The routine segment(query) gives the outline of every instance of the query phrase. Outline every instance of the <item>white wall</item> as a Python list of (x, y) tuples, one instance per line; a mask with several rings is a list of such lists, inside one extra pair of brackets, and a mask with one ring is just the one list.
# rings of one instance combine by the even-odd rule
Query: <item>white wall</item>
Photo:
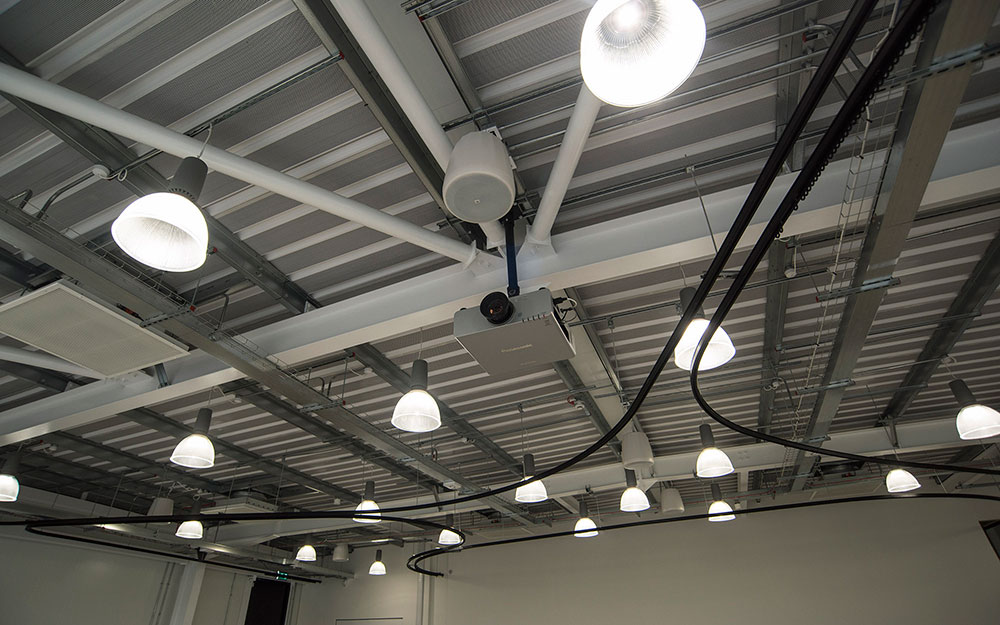
[(404, 570), (402, 549), (386, 549), (391, 575), (376, 580), (363, 574), (371, 555), (355, 563), (360, 577), (345, 588), (331, 583), (302, 589), (297, 625), (328, 625), (345, 618), (403, 617), (399, 625), (498, 625), (502, 623), (604, 625), (626, 621), (694, 625), (732, 622), (773, 625), (790, 624), (896, 623), (940, 625), (995, 623), (1000, 606), (1000, 561), (979, 526), (979, 520), (1000, 518), (1000, 506), (990, 503), (912, 500), (853, 504), (746, 516), (725, 524), (697, 521), (604, 533), (596, 539), (565, 538), (454, 554), (431, 564), (452, 574), (428, 583), (428, 615), (418, 620), (417, 575)]

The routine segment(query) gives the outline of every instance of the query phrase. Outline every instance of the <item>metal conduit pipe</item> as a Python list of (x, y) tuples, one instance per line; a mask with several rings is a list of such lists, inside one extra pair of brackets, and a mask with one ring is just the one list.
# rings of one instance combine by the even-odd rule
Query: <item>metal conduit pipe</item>
[(526, 236), (526, 245), (549, 247), (551, 230), (593, 126), (601, 107), (602, 103), (584, 84), (581, 89), (558, 151), (540, 201), (533, 223)]
[(0, 90), (74, 118), (156, 148), (180, 158), (196, 155), (204, 149), (201, 158), (214, 170), (237, 179), (346, 219), (469, 265), (481, 255), (475, 248), (355, 201), (221, 149), (205, 145), (200, 141), (120, 110), (6, 65), (0, 65)]
[(97, 379), (103, 379), (105, 376), (89, 369), (43, 352), (35, 352), (8, 346), (0, 346), (0, 360), (18, 363), (85, 377)]
[[(357, 0), (332, 0), (332, 4), (369, 58), (378, 74), (401, 107), (404, 113), (435, 159), (443, 172), (447, 170), (453, 148), (453, 144), (405, 67), (366, 4)], [(504, 228), (498, 221), (479, 223), (487, 238), (487, 248), (496, 247), (504, 241)]]

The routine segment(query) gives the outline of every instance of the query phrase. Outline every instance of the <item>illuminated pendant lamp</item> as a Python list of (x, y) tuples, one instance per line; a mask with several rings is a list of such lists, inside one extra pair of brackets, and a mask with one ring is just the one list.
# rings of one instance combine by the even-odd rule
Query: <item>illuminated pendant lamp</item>
[[(444, 546), (456, 545), (462, 543), (462, 537), (456, 532), (446, 528), (440, 531), (437, 543)], [(454, 527), (454, 515), (448, 514), (446, 517), (446, 524), (450, 527)]]
[[(199, 520), (189, 520), (181, 523), (176, 530), (175, 535), (180, 538), (196, 540), (203, 538), (203, 523)], [(192, 506), (191, 515), (199, 515), (201, 511), (201, 502), (196, 501)]]
[(580, 502), (579, 507), (580, 518), (577, 521), (574, 528), (574, 536), (580, 538), (594, 537), (598, 536), (598, 532), (596, 524), (588, 515), (588, 507), (586, 502)]
[(419, 433), (433, 431), (441, 426), (441, 418), (439, 408), (435, 400), (426, 390), (428, 385), (427, 364), (426, 360), (418, 359), (413, 362), (410, 380), (410, 390), (396, 403), (391, 420), (391, 424), (398, 429), (403, 431)]
[(734, 468), (727, 454), (715, 446), (714, 436), (708, 423), (699, 425), (699, 431), (703, 448), (696, 461), (696, 475), (701, 478), (714, 478), (723, 476), (734, 472)]
[(711, 486), (713, 501), (708, 509), (709, 514), (717, 516), (710, 516), (708, 520), (711, 522), (722, 522), (734, 520), (736, 517), (730, 504), (723, 500), (721, 490), (718, 485), (713, 483)]
[(130, 204), (112, 224), (111, 232), (114, 240), (126, 254), (152, 268), (170, 272), (183, 272), (195, 270), (205, 263), (208, 245), (208, 232), (205, 219), (201, 211), (195, 203), (203, 187), (207, 171), (207, 165), (197, 157), (188, 157), (182, 161), (166, 192), (152, 193), (139, 198)]
[(951, 380), (949, 386), (960, 406), (960, 410), (956, 419), (956, 425), (960, 438), (964, 440), (980, 439), (1000, 435), (1000, 412), (977, 402), (966, 383), (962, 379)]
[(897, 493), (906, 492), (918, 489), (922, 486), (917, 479), (908, 471), (903, 469), (892, 469), (886, 476), (885, 480), (888, 492), (893, 493)]
[(317, 558), (317, 552), (311, 543), (313, 542), (312, 538), (310, 537), (303, 546), (299, 548), (295, 556), (295, 560), (303, 562), (314, 562)]
[[(545, 501), (548, 498), (546, 489), (542, 481), (536, 480), (519, 487), (515, 490), (515, 501), (523, 503), (536, 503)], [(534, 475), (535, 469), (533, 459), (533, 454), (524, 454), (523, 462), (524, 478), (529, 479)]]
[(374, 496), (375, 486), (374, 481), (368, 480), (365, 484), (363, 500), (356, 508), (356, 512), (369, 514), (365, 517), (354, 517), (353, 520), (359, 523), (377, 523), (381, 522), (379, 505), (374, 500)]
[(623, 512), (640, 512), (648, 509), (650, 506), (646, 493), (637, 487), (637, 481), (635, 472), (629, 469), (625, 470), (627, 488), (623, 491), (620, 501), (620, 510)]
[(652, 103), (665, 97), (677, 89), (691, 74), (700, 60), (706, 40), (706, 27), (703, 15), (694, 0), (598, 0), (591, 9), (583, 28), (580, 47), (581, 72), (587, 87), (601, 100), (615, 106), (632, 107)]
[(387, 571), (385, 564), (382, 561), (382, 549), (377, 549), (375, 559), (371, 565), (368, 574), (374, 576), (381, 576), (386, 575)]
[[(676, 366), (684, 370), (690, 371), (699, 342), (709, 324), (702, 309), (698, 309), (696, 317), (691, 320), (674, 350), (674, 361)], [(713, 335), (699, 364), (699, 372), (716, 368), (732, 359), (736, 352), (735, 348), (730, 338), (723, 328), (719, 327)], [(691, 286), (682, 289), (680, 293), (681, 309), (686, 310), (697, 290)]]
[(17, 500), (19, 492), (19, 482), (16, 476), (19, 470), (19, 454), (13, 453), (4, 464), (2, 474), (0, 474), (0, 502), (13, 502)]
[(170, 457), (170, 461), (181, 466), (198, 469), (214, 467), (215, 453), (214, 447), (207, 435), (211, 422), (212, 410), (208, 408), (201, 408), (198, 413), (193, 433), (183, 439), (177, 444)]

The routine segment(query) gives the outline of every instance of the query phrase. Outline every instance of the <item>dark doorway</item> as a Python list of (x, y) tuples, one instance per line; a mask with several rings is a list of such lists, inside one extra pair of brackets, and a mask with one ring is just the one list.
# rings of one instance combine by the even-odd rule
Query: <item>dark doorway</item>
[(257, 578), (254, 583), (250, 596), (245, 623), (245, 625), (284, 625), (290, 590), (290, 583)]

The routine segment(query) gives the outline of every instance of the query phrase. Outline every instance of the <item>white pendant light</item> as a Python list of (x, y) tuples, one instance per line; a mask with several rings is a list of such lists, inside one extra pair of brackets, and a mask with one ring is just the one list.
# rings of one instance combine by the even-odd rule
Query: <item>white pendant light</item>
[(317, 558), (317, 554), (315, 548), (310, 544), (313, 540), (309, 539), (307, 543), (298, 549), (295, 558), (297, 561), (308, 562), (314, 562)]
[(412, 365), (410, 390), (396, 403), (390, 423), (399, 430), (419, 433), (432, 431), (441, 426), (441, 418), (439, 408), (435, 400), (427, 391), (427, 365), (426, 361), (419, 359), (414, 361)]
[(637, 481), (635, 472), (629, 469), (625, 469), (627, 488), (623, 491), (620, 501), (620, 510), (624, 512), (640, 512), (648, 509), (650, 506), (646, 493), (637, 487)]
[(159, 270), (174, 272), (191, 271), (203, 265), (206, 259), (208, 244), (208, 232), (205, 219), (201, 211), (195, 203), (202, 189), (207, 171), (206, 163), (195, 157), (189, 157), (184, 159), (170, 183), (167, 192), (153, 193), (139, 198), (130, 204), (113, 223), (111, 230), (114, 240), (125, 253), (144, 264)]
[(379, 505), (374, 500), (374, 492), (375, 486), (373, 481), (367, 481), (365, 485), (363, 501), (356, 506), (356, 512), (363, 513), (367, 513), (367, 517), (354, 517), (353, 520), (359, 523), (377, 523), (381, 522)]
[(699, 431), (703, 448), (696, 461), (696, 475), (701, 478), (714, 478), (723, 476), (734, 472), (734, 468), (727, 454), (715, 446), (714, 436), (709, 425), (702, 423), (699, 427)]
[[(690, 371), (699, 342), (709, 324), (703, 312), (700, 308), (696, 316), (690, 321), (674, 351), (674, 361), (676, 366), (684, 370)], [(733, 358), (736, 352), (735, 348), (730, 338), (724, 329), (720, 327), (714, 333), (699, 364), (699, 371), (714, 369), (724, 364)], [(681, 309), (685, 311), (697, 291), (692, 287), (685, 287), (680, 291)]]
[(193, 434), (186, 437), (177, 444), (170, 458), (171, 462), (185, 467), (199, 469), (214, 467), (215, 453), (214, 446), (207, 436), (211, 421), (212, 413), (211, 409), (203, 408), (199, 410)]
[(968, 440), (987, 438), (1000, 435), (1000, 413), (994, 409), (977, 402), (967, 385), (963, 380), (956, 379), (951, 381), (949, 385), (960, 406), (960, 410), (956, 419), (956, 426), (961, 439)]
[(703, 15), (694, 0), (598, 0), (589, 13), (583, 28), (580, 49), (581, 72), (588, 88), (600, 99), (610, 104), (626, 107), (638, 106), (659, 100), (677, 89), (691, 74), (701, 57), (705, 45), (706, 29)]
[[(542, 481), (536, 480), (519, 487), (515, 490), (515, 501), (522, 503), (536, 503), (545, 501), (548, 498), (546, 489)], [(524, 454), (523, 464), (524, 472), (524, 478), (529, 479), (534, 475), (535, 471), (533, 460), (533, 454)]]
[[(178, 537), (188, 539), (197, 540), (203, 538), (203, 523), (199, 520), (189, 520), (181, 523), (174, 534)], [(201, 503), (196, 501), (192, 507), (191, 514), (196, 515), (200, 514), (201, 510)]]
[[(437, 543), (444, 546), (460, 544), (462, 541), (462, 537), (456, 532), (446, 528), (440, 531)], [(454, 517), (451, 513), (446, 516), (446, 524), (450, 527), (454, 527)]]
[(717, 484), (712, 484), (711, 488), (713, 496), (713, 502), (710, 506), (708, 512), (713, 515), (718, 515), (709, 517), (709, 522), (722, 522), (734, 520), (736, 517), (730, 504), (722, 499), (721, 490)]
[(921, 488), (919, 481), (908, 471), (903, 469), (893, 469), (887, 474), (885, 479), (888, 492), (893, 493), (907, 492)]
[(7, 460), (4, 465), (2, 474), (0, 474), (0, 502), (13, 502), (17, 500), (19, 492), (19, 482), (16, 476), (19, 470), (19, 455), (15, 452)]
[(369, 575), (376, 576), (382, 576), (387, 574), (387, 570), (382, 560), (382, 550), (378, 549), (376, 552), (375, 560), (369, 568)]
[(588, 515), (588, 507), (586, 502), (580, 502), (579, 507), (580, 518), (577, 521), (574, 527), (574, 536), (580, 538), (597, 537), (599, 532), (595, 523)]

